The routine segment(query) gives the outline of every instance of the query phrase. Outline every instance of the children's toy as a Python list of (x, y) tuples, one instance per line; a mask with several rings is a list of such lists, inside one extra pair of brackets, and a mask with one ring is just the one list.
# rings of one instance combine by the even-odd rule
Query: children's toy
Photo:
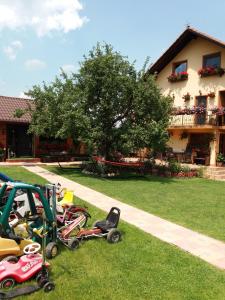
[(18, 257), (22, 255), (23, 255), (24, 252), (23, 251), (26, 246), (33, 243), (33, 241), (32, 240), (24, 239), (20, 239), (16, 236), (14, 236), (10, 235), (11, 238), (10, 239), (4, 238), (0, 238), (0, 260), (2, 259), (4, 260), (16, 262), (18, 261)]
[[(30, 209), (30, 212), (26, 216), (28, 227), (29, 232), (33, 241), (41, 244), (42, 240), (42, 236), (35, 233), (37, 230), (43, 227), (43, 220), (40, 214), (38, 214), (33, 194), (38, 194), (46, 217), (47, 227), (47, 245), (46, 250), (48, 254), (48, 258), (54, 257), (57, 253), (58, 248), (57, 243), (57, 230), (56, 226), (55, 205), (51, 210), (51, 208), (41, 189), (34, 186), (22, 183), (10, 183), (11, 188), (6, 200), (5, 198), (5, 194), (9, 185), (9, 183), (5, 183), (0, 190), (0, 210), (2, 214), (0, 216), (0, 224), (2, 228), (2, 237), (9, 238), (12, 233), (13, 235), (13, 228), (11, 228), (9, 222), (9, 218), (15, 204), (15, 199), (17, 192), (22, 190), (27, 197)], [(55, 195), (53, 192), (53, 201), (55, 204)], [(49, 184), (48, 186), (49, 190), (51, 187)], [(54, 187), (51, 188), (54, 189)]]
[(100, 221), (96, 221), (92, 229), (80, 229), (80, 223), (83, 221), (81, 216), (68, 225), (58, 232), (59, 239), (71, 249), (74, 250), (79, 247), (79, 241), (90, 238), (95, 237), (106, 237), (109, 243), (116, 243), (120, 241), (121, 237), (121, 232), (117, 228), (119, 222), (120, 216), (120, 209), (113, 206), (105, 219)]
[(66, 225), (58, 229), (58, 237), (61, 242), (72, 250), (76, 249), (79, 245), (79, 241), (76, 238), (76, 236), (82, 227), (84, 222), (86, 221), (86, 219), (84, 215), (80, 215), (80, 216), (73, 220), (74, 221), (66, 222)]
[(43, 288), (46, 293), (54, 289), (55, 285), (49, 281), (48, 273), (47, 268), (48, 270), (49, 265), (46, 261), (45, 255), (46, 235), (46, 223), (43, 224), (44, 228), (42, 248), (42, 252), (43, 258), (38, 252), (41, 247), (39, 243), (34, 243), (26, 246), (24, 249), (24, 254), (17, 263), (14, 263), (6, 261), (0, 262), (0, 287), (3, 289), (8, 289), (14, 287), (15, 283), (21, 283), (26, 281), (34, 277), (36, 277), (38, 285), (36, 286), (31, 286), (13, 290), (6, 293), (1, 293), (0, 296), (1, 299), (7, 299), (31, 293)]
[(14, 182), (14, 180), (6, 175), (2, 173), (0, 173), (0, 182)]
[(74, 220), (80, 216), (83, 216), (83, 220), (82, 225), (80, 223), (80, 228), (85, 227), (89, 218), (91, 218), (91, 215), (88, 213), (86, 208), (80, 206), (74, 205), (69, 206), (65, 205), (64, 204), (63, 210), (64, 208), (64, 212), (61, 214), (57, 213), (56, 218), (58, 227), (64, 226), (65, 225), (69, 223)]

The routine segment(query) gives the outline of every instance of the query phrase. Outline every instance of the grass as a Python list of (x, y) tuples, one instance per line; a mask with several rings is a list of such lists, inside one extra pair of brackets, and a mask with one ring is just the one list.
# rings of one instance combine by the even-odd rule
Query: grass
[[(61, 247), (61, 254), (51, 261), (51, 277), (56, 285), (56, 289), (46, 296), (43, 291), (24, 297), (19, 298), (26, 300), (47, 299), (51, 300), (60, 299), (66, 300), (73, 299), (91, 300), (96, 299), (102, 300), (107, 299), (114, 300), (118, 299), (129, 300), (147, 300), (151, 299), (158, 300), (215, 300), (223, 300), (225, 292), (225, 272), (219, 270), (195, 257), (188, 254), (171, 245), (162, 242), (155, 238), (124, 222), (121, 222), (119, 227), (123, 233), (123, 239), (120, 243), (113, 245), (109, 244), (103, 239), (94, 239), (83, 243), (77, 251), (73, 252), (64, 247)], [(43, 180), (20, 167), (10, 167), (4, 168), (0, 167), (0, 172), (4, 172), (8, 175), (24, 181), (28, 179), (40, 184)], [(92, 221), (103, 218), (106, 215), (102, 211), (76, 198), (76, 203), (88, 205), (92, 217)]]
[(12, 166), (14, 167), (8, 166), (0, 166), (0, 172), (7, 175), (14, 180), (23, 181), (27, 183), (35, 184), (38, 181), (39, 184), (45, 184), (46, 182), (46, 180), (41, 177), (36, 175), (33, 173), (27, 171), (23, 168), (18, 166)]
[(123, 202), (139, 208), (194, 230), (208, 235), (221, 240), (225, 241), (225, 182), (214, 181), (200, 178), (186, 179), (181, 179), (134, 175), (125, 175), (119, 178), (112, 178), (106, 179), (82, 174), (79, 169), (61, 169), (57, 167), (48, 166), (47, 169), (51, 171), (94, 189), (107, 195), (115, 198)]

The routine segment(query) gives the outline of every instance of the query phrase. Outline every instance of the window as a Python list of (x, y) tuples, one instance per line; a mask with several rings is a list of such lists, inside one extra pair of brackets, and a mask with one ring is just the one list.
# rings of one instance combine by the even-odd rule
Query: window
[(221, 60), (221, 56), (220, 53), (214, 53), (216, 54), (212, 54), (203, 56), (203, 67), (212, 67), (216, 68), (220, 67)]
[(181, 61), (183, 62), (178, 62), (173, 64), (173, 73), (178, 74), (182, 72), (187, 72), (187, 61)]

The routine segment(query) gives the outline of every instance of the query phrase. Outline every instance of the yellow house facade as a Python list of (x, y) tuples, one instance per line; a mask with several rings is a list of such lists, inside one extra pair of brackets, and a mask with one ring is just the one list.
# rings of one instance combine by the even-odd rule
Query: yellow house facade
[(180, 161), (209, 165), (215, 165), (218, 153), (222, 153), (225, 157), (225, 43), (215, 39), (192, 28), (188, 27), (159, 59), (151, 67), (149, 71), (151, 74), (155, 74), (157, 84), (164, 95), (170, 95), (173, 99), (174, 112), (170, 120), (170, 124), (168, 129), (170, 136), (168, 145)]

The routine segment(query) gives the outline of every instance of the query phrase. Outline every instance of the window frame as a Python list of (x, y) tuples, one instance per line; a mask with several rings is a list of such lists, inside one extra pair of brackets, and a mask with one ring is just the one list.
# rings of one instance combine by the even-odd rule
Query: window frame
[(172, 66), (172, 73), (175, 74), (180, 74), (182, 72), (177, 73), (175, 71), (176, 67), (181, 64), (184, 63), (186, 63), (186, 70), (185, 71), (181, 71), (183, 72), (187, 72), (188, 66), (188, 60), (183, 60), (175, 62), (174, 62)]
[(219, 64), (218, 68), (221, 68), (221, 52), (218, 52), (214, 53), (203, 55), (202, 60), (202, 68), (206, 68), (207, 66), (205, 64), (207, 58), (211, 58), (214, 57), (219, 56)]

